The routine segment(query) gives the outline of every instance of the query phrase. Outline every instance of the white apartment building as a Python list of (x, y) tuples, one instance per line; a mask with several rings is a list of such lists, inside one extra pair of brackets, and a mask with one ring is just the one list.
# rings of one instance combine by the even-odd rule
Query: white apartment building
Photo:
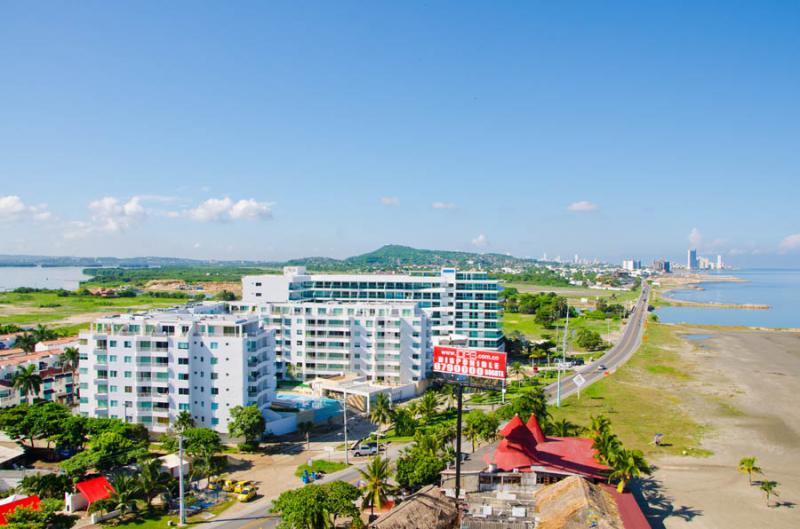
[(242, 277), (243, 295), (242, 301), (246, 304), (274, 303), (296, 301), (310, 302), (333, 301), (346, 303), (361, 302), (410, 302), (418, 305), (431, 321), (431, 333), (435, 344), (440, 337), (449, 338), (454, 334), (467, 338), (467, 346), (488, 349), (503, 349), (503, 337), (499, 322), (501, 308), (497, 297), (501, 288), (498, 281), (489, 278), (486, 272), (474, 271), (458, 271), (452, 268), (445, 268), (437, 273), (399, 274), (308, 274), (303, 266), (284, 267), (284, 275), (268, 275), (248, 276)]
[(397, 385), (413, 384), (424, 379), (432, 364), (431, 321), (418, 304), (403, 301), (392, 303), (382, 302), (287, 301), (270, 303), (229, 303), (231, 312), (258, 315), (264, 327), (275, 332), (277, 369), (280, 377), (291, 376), (302, 379), (309, 379), (356, 373), (375, 383)]
[[(30, 353), (26, 353), (20, 349), (8, 349), (0, 351), (0, 407), (9, 407), (35, 399), (66, 403), (73, 402), (74, 391), (73, 374), (71, 370), (62, 365), (60, 356), (64, 351), (55, 347)], [(34, 395), (26, 395), (13, 387), (13, 379), (18, 370), (29, 365), (36, 365), (37, 373), (42, 378), (38, 394)]]
[(246, 317), (224, 314), (224, 304), (215, 304), (98, 318), (80, 337), (80, 413), (85, 416), (117, 418), (145, 425), (150, 431), (164, 432), (182, 410), (189, 411), (197, 426), (210, 428), (226, 434), (231, 407), (255, 404), (265, 413), (273, 399), (276, 386), (274, 336), (273, 331), (263, 329), (256, 316)]

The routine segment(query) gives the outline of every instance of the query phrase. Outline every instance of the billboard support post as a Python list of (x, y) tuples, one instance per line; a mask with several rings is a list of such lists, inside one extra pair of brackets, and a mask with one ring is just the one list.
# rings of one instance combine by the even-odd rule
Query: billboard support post
[(457, 418), (456, 445), (456, 471), (455, 494), (456, 503), (458, 501), (460, 494), (461, 470), (462, 426), (463, 394), (463, 385), (459, 384), (457, 386), (457, 407), (458, 411)]

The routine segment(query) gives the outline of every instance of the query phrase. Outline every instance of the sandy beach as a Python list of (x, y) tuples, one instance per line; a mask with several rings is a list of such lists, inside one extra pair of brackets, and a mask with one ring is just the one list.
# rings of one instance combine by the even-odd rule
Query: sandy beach
[[(690, 414), (705, 425), (702, 447), (714, 453), (709, 457), (666, 456), (652, 461), (658, 468), (651, 480), (644, 482), (643, 495), (649, 499), (651, 522), (654, 528), (731, 529), (746, 528), (797, 529), (800, 525), (800, 461), (800, 375), (800, 333), (696, 328), (698, 334), (708, 335), (707, 339), (688, 341), (682, 353), (695, 375), (696, 391), (704, 397), (692, 400)], [(738, 461), (745, 456), (756, 456), (764, 475), (754, 475), (754, 485), (749, 486), (747, 476), (736, 471)], [(763, 493), (756, 485), (761, 478), (779, 482), (778, 495), (767, 508)]]

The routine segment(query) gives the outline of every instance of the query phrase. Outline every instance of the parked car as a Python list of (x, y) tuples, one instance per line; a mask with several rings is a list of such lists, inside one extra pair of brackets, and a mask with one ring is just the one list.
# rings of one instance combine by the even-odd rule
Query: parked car
[(256, 491), (254, 487), (245, 487), (238, 493), (237, 498), (240, 502), (247, 502), (251, 500), (255, 497)]
[(222, 489), (226, 492), (234, 492), (235, 487), (237, 482), (234, 480), (227, 479), (226, 481), (225, 479)]
[(362, 444), (353, 449), (353, 455), (358, 457), (365, 456), (373, 456), (378, 454), (378, 449), (377, 444), (369, 443), (365, 444)]
[(235, 484), (234, 491), (236, 493), (240, 493), (244, 490), (252, 487), (255, 484), (251, 481), (247, 480), (242, 480)]
[(600, 364), (597, 368), (598, 371), (604, 371), (608, 368), (603, 364)]

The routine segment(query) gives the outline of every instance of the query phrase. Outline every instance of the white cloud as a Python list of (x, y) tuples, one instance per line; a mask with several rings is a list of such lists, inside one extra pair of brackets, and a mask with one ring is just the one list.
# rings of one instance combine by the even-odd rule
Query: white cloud
[(13, 195), (0, 196), (0, 221), (11, 221), (28, 220), (43, 221), (50, 220), (52, 216), (48, 209), (46, 204), (32, 205), (26, 205), (19, 196)]
[(193, 246), (193, 248), (197, 249), (201, 248), (201, 243), (197, 242), (195, 242)]
[[(225, 197), (220, 199), (214, 198), (209, 199), (203, 202), (198, 206), (185, 212), (188, 217), (199, 222), (208, 222), (212, 221), (223, 222), (231, 220), (264, 220), (272, 218), (271, 203), (263, 202), (259, 202), (254, 199), (242, 199), (236, 202), (228, 197)], [(168, 216), (173, 216), (173, 214), (168, 214)]]
[(89, 207), (91, 214), (91, 228), (98, 231), (113, 233), (124, 231), (146, 218), (147, 214), (141, 202), (142, 198), (138, 196), (133, 196), (124, 203), (114, 197), (107, 196), (95, 201), (90, 202)]
[(432, 208), (435, 209), (453, 209), (457, 206), (454, 203), (437, 201), (432, 203)]
[(599, 206), (589, 201), (584, 200), (580, 201), (574, 202), (568, 205), (567, 210), (573, 212), (585, 212), (598, 210)]
[(483, 248), (489, 245), (489, 242), (487, 237), (483, 234), (479, 234), (478, 236), (473, 239), (471, 241), (474, 246), (481, 248)]
[(690, 243), (693, 247), (697, 247), (701, 245), (702, 241), (702, 235), (696, 227), (691, 230), (689, 234), (688, 239)]
[(399, 198), (394, 196), (385, 196), (380, 199), (381, 204), (388, 206), (395, 206), (399, 205)]
[(779, 251), (782, 253), (786, 253), (791, 252), (796, 250), (800, 250), (800, 233), (797, 233), (786, 236), (780, 243), (779, 246)]

